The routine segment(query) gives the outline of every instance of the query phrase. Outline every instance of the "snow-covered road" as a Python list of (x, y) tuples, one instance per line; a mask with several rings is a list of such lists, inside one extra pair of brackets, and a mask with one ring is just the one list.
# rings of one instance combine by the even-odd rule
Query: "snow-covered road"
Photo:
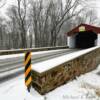
[[(4, 55), (0, 56), (0, 72), (6, 71), (10, 69), (15, 68), (23, 67), (24, 58), (25, 54), (23, 52), (22, 54), (18, 54)], [(45, 60), (46, 58), (46, 60), (49, 59), (54, 58), (56, 55), (56, 57), (62, 55), (64, 55), (66, 53), (70, 53), (76, 50), (66, 49), (61, 49), (59, 50), (53, 50), (47, 51), (33, 52), (32, 55), (32, 63), (34, 63)]]
[[(0, 59), (0, 83), (6, 81), (7, 81), (12, 78), (19, 76), (19, 75), (24, 73), (24, 54), (17, 54), (19, 55), (15, 54), (11, 54), (13, 55), (8, 55), (0, 56), (0, 58), (2, 58), (3, 60)], [(52, 59), (63, 55), (73, 53), (71, 52), (79, 51), (76, 49), (59, 49), (61, 50), (56, 50), (44, 51), (36, 52), (32, 53), (32, 64), (43, 61), (50, 59)]]
[(31, 93), (28, 93), (24, 84), (24, 75), (22, 75), (6, 82), (1, 84), (0, 85), (0, 100), (100, 100), (100, 75), (97, 73), (100, 72), (100, 64), (97, 69), (91, 72), (76, 78), (76, 80), (71, 81), (68, 83), (50, 92), (43, 96), (39, 94), (33, 89), (31, 89)]

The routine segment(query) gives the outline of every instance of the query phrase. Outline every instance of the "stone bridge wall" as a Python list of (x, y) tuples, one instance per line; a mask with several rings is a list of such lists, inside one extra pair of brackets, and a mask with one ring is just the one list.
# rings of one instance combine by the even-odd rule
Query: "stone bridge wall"
[(85, 73), (89, 72), (95, 69), (100, 63), (100, 48), (98, 48), (90, 52), (76, 58), (72, 60), (67, 62), (55, 67), (55, 68), (52, 69), (42, 73), (34, 72), (36, 71), (32, 70), (32, 84), (33, 88), (35, 88), (40, 94), (44, 94), (64, 84), (70, 80), (77, 78), (75, 77)]

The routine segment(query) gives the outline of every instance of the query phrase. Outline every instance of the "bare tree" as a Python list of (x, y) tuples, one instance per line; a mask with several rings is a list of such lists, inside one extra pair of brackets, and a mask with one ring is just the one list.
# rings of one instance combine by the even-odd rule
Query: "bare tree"
[(57, 38), (61, 30), (61, 29), (65, 22), (69, 20), (80, 13), (82, 9), (77, 9), (80, 3), (78, 1), (80, 0), (66, 0), (66, 2), (65, 6), (63, 5), (62, 0), (57, 1), (51, 0), (48, 3), (48, 1), (44, 4), (43, 0), (37, 0), (39, 1), (35, 1), (31, 2), (32, 9), (31, 10), (32, 12), (31, 13), (33, 20), (33, 26), (35, 37), (35, 42), (36, 46), (55, 46), (57, 41)]
[(7, 29), (8, 28), (9, 39), (11, 39), (9, 41), (11, 49), (12, 48), (21, 48), (21, 34), (19, 28), (20, 27), (19, 24), (19, 18), (17, 10), (18, 8), (16, 6), (12, 6), (8, 8), (7, 15), (8, 15), (10, 19), (11, 20), (7, 22), (7, 27), (8, 25)]
[(28, 0), (17, 0), (18, 6), (13, 6), (13, 5), (8, 8), (7, 16), (8, 15), (10, 19), (10, 20), (8, 24), (11, 24), (9, 25), (8, 25), (10, 30), (9, 34), (10, 32), (10, 37), (13, 38), (9, 41), (13, 41), (13, 43), (9, 42), (12, 44), (12, 48), (27, 48), (28, 46), (28, 45), (32, 47), (31, 44), (32, 46), (32, 41), (31, 43), (32, 39), (29, 44), (29, 40), (28, 42), (29, 39), (27, 38), (33, 39), (30, 37), (30, 33), (28, 36), (28, 33), (30, 25), (30, 19), (28, 17), (27, 12), (28, 6), (27, 8), (28, 4), (27, 6), (28, 2)]
[(97, 24), (98, 23), (98, 19), (96, 10), (89, 10), (87, 13), (87, 19), (89, 19), (88, 23), (94, 25), (92, 24)]
[(8, 41), (6, 40), (8, 40), (7, 37), (6, 31), (7, 33), (6, 28), (6, 19), (1, 17), (0, 18), (0, 49), (6, 49), (6, 45)]
[[(98, 21), (97, 12), (94, 9), (85, 9), (85, 10), (83, 10), (80, 14), (80, 15), (76, 16), (73, 20), (75, 20), (74, 22), (75, 26), (79, 25), (79, 24), (81, 24), (81, 23), (86, 23), (86, 24), (94, 25), (94, 24), (98, 24), (99, 21)], [(76, 19), (76, 20), (75, 19)]]
[(0, 8), (1, 8), (5, 5), (7, 0), (0, 0)]
[(27, 7), (28, 3), (27, 5), (28, 1), (29, 0), (17, 0), (18, 7), (17, 11), (18, 11), (19, 25), (19, 27), (21, 35), (21, 41), (22, 39), (21, 44), (22, 49), (23, 48), (27, 48), (27, 26), (26, 21), (27, 11)]

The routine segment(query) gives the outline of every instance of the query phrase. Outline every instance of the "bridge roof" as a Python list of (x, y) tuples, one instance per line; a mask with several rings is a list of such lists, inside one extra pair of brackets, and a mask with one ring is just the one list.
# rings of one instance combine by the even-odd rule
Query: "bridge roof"
[[(98, 34), (100, 33), (100, 27), (93, 26), (86, 24), (81, 24), (79, 25), (67, 33), (64, 34), (68, 34), (66, 35), (70, 36), (80, 32), (81, 31), (92, 31)], [(83, 30), (81, 29), (79, 28), (83, 28)]]

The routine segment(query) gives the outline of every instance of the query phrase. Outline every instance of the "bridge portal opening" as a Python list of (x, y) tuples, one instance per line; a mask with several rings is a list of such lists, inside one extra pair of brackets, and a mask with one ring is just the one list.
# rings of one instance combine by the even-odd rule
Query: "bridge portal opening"
[(96, 45), (97, 38), (97, 34), (92, 31), (85, 31), (83, 32), (79, 32), (75, 37), (75, 47), (78, 48), (88, 48), (92, 47)]

